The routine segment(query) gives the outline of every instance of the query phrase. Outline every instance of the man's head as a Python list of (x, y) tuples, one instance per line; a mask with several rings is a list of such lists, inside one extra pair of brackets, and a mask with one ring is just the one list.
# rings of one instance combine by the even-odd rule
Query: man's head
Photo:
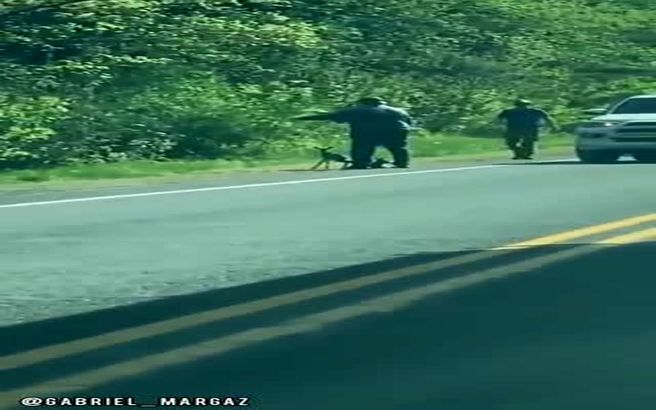
[(522, 98), (515, 100), (514, 105), (519, 108), (525, 108), (530, 106), (531, 105), (532, 105), (531, 101), (524, 99), (520, 99)]
[(357, 101), (358, 106), (359, 105), (372, 106), (376, 106), (386, 104), (386, 102), (380, 98), (376, 97), (366, 97)]

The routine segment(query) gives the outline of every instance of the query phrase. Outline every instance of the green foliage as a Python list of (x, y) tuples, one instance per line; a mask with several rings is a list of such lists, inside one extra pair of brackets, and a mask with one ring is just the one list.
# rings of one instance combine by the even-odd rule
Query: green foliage
[(336, 141), (343, 129), (329, 124), (300, 124), (289, 121), (293, 115), (334, 108), (365, 94), (377, 94), (411, 111), (428, 131), (484, 136), (495, 133), (489, 120), (516, 95), (527, 96), (554, 113), (561, 123), (576, 121), (579, 108), (602, 104), (629, 94), (655, 90), (656, 56), (656, 10), (652, 1), (628, 0), (139, 0), (0, 0), (0, 168), (23, 168), (87, 162), (111, 162), (129, 159), (212, 159), (274, 155), (282, 151), (302, 151), (319, 142)]
[(52, 141), (57, 133), (53, 127), (67, 116), (69, 111), (64, 102), (56, 97), (18, 98), (0, 94), (0, 167), (11, 168), (23, 168), (42, 163), (47, 163), (51, 158), (49, 148), (53, 146)]

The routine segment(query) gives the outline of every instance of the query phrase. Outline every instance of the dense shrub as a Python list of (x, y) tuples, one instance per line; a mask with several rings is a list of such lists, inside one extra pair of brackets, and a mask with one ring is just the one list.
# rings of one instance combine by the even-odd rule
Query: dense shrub
[(192, 1), (188, 0), (0, 0), (0, 168), (24, 168), (75, 162), (93, 162), (145, 158), (212, 158), (257, 155), (312, 145), (316, 139), (334, 139), (337, 129), (327, 124), (292, 124), (290, 116), (313, 110), (332, 109), (365, 94), (377, 94), (412, 111), (429, 132), (455, 131), (478, 136), (491, 135), (490, 118), (517, 94), (533, 98), (567, 124), (576, 120), (578, 108), (602, 104), (629, 94), (656, 89), (656, 29), (656, 10), (652, 1), (532, 0), (259, 0)]

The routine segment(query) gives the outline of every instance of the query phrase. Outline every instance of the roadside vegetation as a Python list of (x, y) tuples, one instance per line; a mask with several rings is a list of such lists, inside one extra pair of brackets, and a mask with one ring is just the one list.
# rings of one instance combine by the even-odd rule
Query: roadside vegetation
[[(163, 160), (136, 160), (109, 162), (90, 164), (75, 164), (17, 170), (6, 170), (0, 173), (0, 189), (20, 187), (25, 183), (40, 183), (39, 186), (58, 185), (62, 183), (91, 181), (95, 184), (104, 180), (162, 181), (215, 176), (236, 173), (272, 171), (302, 171), (307, 170), (318, 161), (316, 150), (308, 149), (284, 153), (267, 157), (245, 157), (241, 159)], [(500, 141), (492, 139), (482, 139), (454, 136), (428, 135), (424, 137), (414, 137), (412, 144), (415, 164), (431, 164), (449, 162), (470, 162), (508, 159), (508, 154)], [(558, 156), (571, 155), (571, 138), (561, 135), (552, 135), (542, 140), (540, 153)], [(336, 151), (348, 152), (347, 144), (341, 141), (341, 145), (336, 145)], [(330, 169), (339, 169), (340, 164), (333, 164)]]
[[(517, 95), (528, 97), (552, 113), (561, 124), (574, 123), (581, 110), (632, 94), (656, 90), (656, 2), (649, 0), (315, 0), (0, 0), (0, 169), (5, 170), (4, 179), (39, 181), (63, 175), (128, 175), (132, 173), (192, 172), (205, 169), (251, 167), (257, 164), (287, 164), (310, 158), (315, 144), (344, 147), (343, 128), (327, 124), (294, 123), (291, 116), (339, 107), (365, 95), (379, 95), (398, 106), (407, 107), (424, 128), (413, 141), (413, 150), (422, 157), (499, 151), (498, 129), (489, 121)], [(563, 135), (547, 138), (546, 145), (566, 145), (569, 140)]]

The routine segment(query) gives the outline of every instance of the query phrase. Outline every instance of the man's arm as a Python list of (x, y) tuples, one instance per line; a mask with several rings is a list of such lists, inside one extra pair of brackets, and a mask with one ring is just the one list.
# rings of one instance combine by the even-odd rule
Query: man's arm
[(292, 118), (295, 120), (305, 121), (322, 120), (332, 120), (333, 114), (331, 113), (321, 113), (323, 114), (318, 114), (308, 115), (296, 117)]
[(352, 114), (352, 110), (348, 109), (337, 111), (329, 113), (321, 113), (317, 114), (298, 117), (294, 118), (297, 120), (321, 120), (332, 121), (338, 123), (348, 123), (353, 116)]
[(415, 122), (413, 118), (411, 117), (407, 111), (403, 110), (399, 110), (399, 114), (401, 115), (401, 120), (409, 126), (407, 127), (411, 127), (411, 128), (415, 126)]
[(541, 114), (543, 119), (547, 123), (551, 130), (555, 131), (559, 130), (557, 124), (553, 118), (545, 111), (541, 110)]
[(495, 118), (491, 120), (489, 124), (491, 125), (495, 125), (502, 126), (506, 125), (507, 118), (508, 112), (509, 111), (505, 110), (501, 112), (495, 117)]

